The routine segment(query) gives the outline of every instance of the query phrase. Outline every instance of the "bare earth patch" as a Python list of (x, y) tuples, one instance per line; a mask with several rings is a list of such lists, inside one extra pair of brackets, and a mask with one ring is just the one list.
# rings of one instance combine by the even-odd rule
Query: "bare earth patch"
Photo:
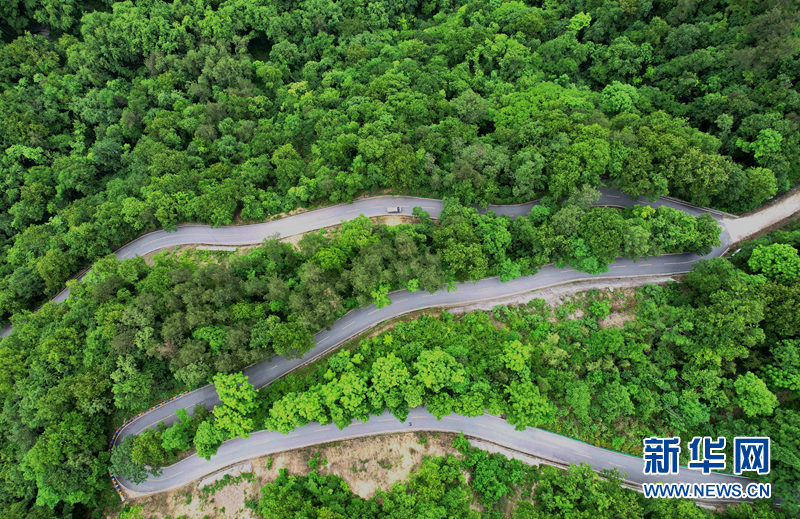
[(635, 314), (632, 310), (627, 312), (613, 312), (607, 317), (599, 322), (599, 329), (612, 328), (619, 328), (623, 327), (625, 323), (635, 320)]
[(224, 518), (241, 519), (257, 519), (253, 511), (245, 506), (246, 501), (259, 498), (260, 488), (277, 477), (280, 469), (285, 468), (292, 474), (308, 474), (311, 470), (307, 462), (318, 452), (320, 460), (328, 460), (318, 468), (319, 474), (335, 474), (346, 481), (353, 492), (364, 498), (371, 498), (378, 489), (388, 490), (395, 483), (406, 479), (422, 463), (423, 457), (459, 453), (451, 446), (455, 435), (443, 433), (419, 433), (418, 432), (365, 437), (279, 453), (271, 456), (271, 466), (267, 468), (270, 457), (262, 456), (251, 460), (254, 477), (221, 487), (204, 495), (197, 482), (173, 491), (127, 501), (134, 506), (142, 506), (143, 518), (185, 517), (189, 519), (220, 519)]

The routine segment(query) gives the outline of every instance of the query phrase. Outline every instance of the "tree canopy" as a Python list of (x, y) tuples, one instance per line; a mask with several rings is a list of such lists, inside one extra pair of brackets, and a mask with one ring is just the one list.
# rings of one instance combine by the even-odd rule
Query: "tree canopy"
[[(565, 198), (586, 185), (610, 184), (633, 196), (670, 195), (736, 212), (753, 208), (800, 179), (799, 97), (795, 81), (800, 45), (796, 30), (800, 15), (789, 0), (749, 3), (704, 2), (700, 4), (597, 2), (592, 5), (439, 0), (427, 2), (180, 0), (169, 2), (9, 0), (0, 7), (0, 171), (0, 319), (32, 307), (58, 292), (71, 275), (145, 231), (198, 221), (218, 225), (260, 220), (297, 208), (344, 201), (378, 190), (457, 198), (465, 205)], [(483, 265), (463, 263), (476, 248), (467, 244), (450, 258), (460, 272), (479, 272)], [(634, 249), (641, 231), (634, 230), (628, 240)]]

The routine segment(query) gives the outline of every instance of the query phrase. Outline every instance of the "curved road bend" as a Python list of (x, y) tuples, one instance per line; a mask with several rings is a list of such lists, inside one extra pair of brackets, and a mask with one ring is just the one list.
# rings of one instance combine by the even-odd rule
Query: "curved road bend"
[[(196, 245), (198, 249), (234, 249), (242, 246), (258, 244), (268, 238), (282, 238), (338, 225), (361, 215), (369, 217), (386, 216), (388, 206), (401, 206), (403, 215), (409, 215), (414, 207), (420, 207), (433, 218), (439, 218), (444, 203), (437, 199), (403, 196), (380, 196), (360, 199), (350, 203), (330, 206), (262, 223), (216, 227), (199, 224), (180, 224), (175, 231), (156, 230), (145, 234), (124, 245), (114, 253), (119, 260), (145, 255), (161, 249), (187, 245)], [(670, 198), (660, 198), (653, 202), (641, 198), (634, 200), (614, 189), (600, 187), (601, 197), (595, 205), (602, 206), (628, 207), (637, 204), (655, 207), (665, 205), (682, 210), (694, 216), (710, 212), (719, 222), (723, 218), (736, 216), (716, 210), (700, 208), (679, 200)], [(487, 210), (493, 211), (497, 214), (515, 217), (529, 214), (531, 208), (540, 202), (535, 201), (513, 205), (489, 205)], [(50, 300), (62, 303), (69, 295), (69, 289), (65, 288)], [(8, 324), (0, 332), (0, 337), (4, 337), (11, 333), (12, 327)]]
[[(351, 311), (327, 329), (315, 335), (315, 346), (301, 358), (289, 359), (277, 357), (249, 367), (244, 371), (254, 386), (261, 387), (297, 368), (333, 350), (347, 340), (386, 320), (424, 308), (460, 305), (512, 296), (547, 287), (583, 280), (686, 273), (700, 259), (722, 255), (731, 243), (726, 224), (733, 222), (726, 213), (696, 207), (678, 200), (662, 198), (650, 203), (643, 199), (633, 200), (613, 189), (602, 189), (598, 206), (628, 207), (635, 204), (645, 204), (655, 207), (667, 205), (696, 216), (705, 213), (711, 213), (722, 225), (721, 245), (705, 256), (687, 253), (662, 256), (636, 262), (628, 259), (619, 259), (610, 266), (609, 272), (593, 276), (570, 268), (559, 269), (551, 265), (543, 268), (536, 274), (501, 283), (497, 277), (459, 284), (454, 292), (443, 290), (432, 293), (397, 291), (390, 294), (392, 304), (381, 309), (372, 306)], [(198, 248), (222, 248), (256, 244), (270, 237), (283, 237), (334, 226), (363, 214), (369, 217), (386, 215), (386, 207), (401, 206), (405, 215), (417, 205), (437, 219), (444, 204), (439, 200), (411, 197), (383, 196), (363, 199), (351, 203), (323, 208), (265, 223), (215, 228), (203, 225), (181, 225), (175, 232), (157, 231), (146, 234), (124, 246), (115, 253), (118, 258), (123, 259), (170, 247), (197, 243)], [(190, 410), (199, 403), (211, 408), (218, 402), (215, 387), (207, 385), (137, 417), (122, 430), (116, 441), (162, 423), (169, 425), (175, 421), (175, 412), (182, 408)], [(187, 474), (207, 474), (239, 460), (226, 454), (229, 448), (247, 440), (231, 440), (224, 445), (210, 463), (194, 458), (197, 466), (187, 470)], [(346, 435), (354, 436), (390, 432), (392, 428), (376, 424), (389, 423), (382, 418), (348, 428)], [(497, 214), (515, 217), (528, 214), (537, 201), (523, 204), (492, 206), (488, 208)], [(494, 417), (458, 418), (454, 431), (484, 428), (487, 420), (500, 420)], [(452, 417), (440, 422), (426, 413), (414, 427), (429, 430), (441, 429), (443, 423), (452, 424)], [(561, 444), (585, 445), (584, 449), (595, 448), (555, 434), (560, 439), (558, 445), (553, 444), (547, 449), (556, 449), (541, 457), (549, 458), (564, 449)], [(597, 460), (588, 456), (595, 468), (611, 468), (604, 465), (610, 457), (623, 455), (600, 449)], [(328, 426), (329, 432), (317, 431), (317, 443), (341, 439), (343, 433)], [(141, 491), (163, 479), (151, 478), (140, 487), (125, 481), (120, 481), (127, 490)], [(281, 435), (275, 450), (287, 450), (300, 430), (289, 436)], [(61, 302), (69, 296), (66, 289), (52, 300)], [(507, 446), (536, 455), (537, 451), (518, 446)], [(274, 433), (262, 431), (252, 435), (251, 439)], [(148, 490), (152, 492), (173, 488), (169, 482), (159, 490)], [(395, 428), (413, 427), (399, 424), (392, 418)], [(245, 449), (252, 458), (252, 442)], [(532, 434), (551, 434), (544, 431), (530, 430)], [(167, 468), (161, 478), (167, 477), (173, 468)], [(314, 425), (308, 425), (302, 431), (313, 431)], [(474, 434), (490, 441), (497, 441), (491, 437)], [(499, 423), (491, 426), (498, 431)]]
[(683, 467), (678, 475), (649, 476), (642, 474), (643, 462), (641, 458), (601, 448), (540, 429), (528, 428), (520, 432), (501, 418), (489, 414), (476, 417), (449, 415), (439, 420), (424, 408), (412, 409), (405, 422), (400, 422), (387, 411), (364, 422), (355, 422), (341, 431), (334, 424), (323, 425), (314, 423), (295, 429), (289, 436), (278, 432), (258, 431), (246, 439), (239, 438), (227, 441), (221, 445), (217, 454), (208, 461), (193, 455), (163, 469), (163, 473), (138, 485), (125, 481), (124, 486), (138, 494), (145, 495), (178, 488), (226, 466), (258, 456), (325, 443), (359, 437), (390, 433), (417, 431), (436, 431), (456, 433), (468, 430), (468, 435), (560, 464), (590, 463), (594, 470), (617, 469), (625, 481), (637, 485), (650, 482), (715, 483), (739, 482), (745, 485), (753, 480), (737, 476), (715, 473), (708, 475)]

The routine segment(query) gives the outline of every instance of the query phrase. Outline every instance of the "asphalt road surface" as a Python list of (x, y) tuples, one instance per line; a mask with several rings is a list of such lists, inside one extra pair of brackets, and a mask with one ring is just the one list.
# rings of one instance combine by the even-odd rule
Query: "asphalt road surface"
[(150, 494), (178, 488), (226, 466), (258, 456), (335, 441), (380, 434), (416, 431), (438, 431), (456, 433), (463, 431), (469, 436), (482, 439), (511, 449), (541, 457), (556, 464), (589, 463), (595, 471), (617, 469), (626, 482), (637, 484), (662, 481), (672, 483), (701, 483), (706, 484), (739, 482), (744, 486), (753, 481), (743, 477), (714, 473), (706, 475), (683, 466), (676, 475), (655, 476), (643, 475), (643, 458), (604, 449), (534, 427), (519, 431), (500, 418), (489, 414), (476, 417), (449, 415), (439, 420), (422, 407), (411, 410), (405, 422), (401, 422), (387, 411), (364, 422), (356, 422), (341, 430), (332, 424), (324, 425), (313, 423), (296, 429), (288, 435), (276, 432), (258, 431), (246, 439), (238, 438), (222, 443), (217, 454), (208, 461), (192, 455), (164, 469), (161, 475), (151, 478), (137, 486), (125, 481), (125, 486), (140, 494)]

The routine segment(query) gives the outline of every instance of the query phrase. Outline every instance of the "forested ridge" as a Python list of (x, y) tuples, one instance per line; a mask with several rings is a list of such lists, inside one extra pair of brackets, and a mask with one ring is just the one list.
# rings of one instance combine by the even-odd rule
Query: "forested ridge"
[(635, 491), (622, 488), (619, 473), (606, 471), (600, 477), (587, 465), (573, 465), (566, 471), (545, 465), (535, 467), (472, 447), (461, 435), (452, 442), (461, 454), (425, 458), (420, 466), (410, 474), (407, 480), (396, 483), (389, 489), (380, 489), (371, 499), (363, 499), (353, 494), (345, 481), (335, 475), (321, 475), (316, 469), (306, 476), (295, 476), (282, 469), (278, 478), (262, 487), (260, 499), (252, 506), (263, 518), (280, 517), (314, 518), (337, 517), (396, 519), (411, 517), (462, 519), (499, 519), (506, 516), (515, 519), (607, 518), (698, 519), (716, 517), (723, 519), (747, 518), (778, 519), (785, 516), (763, 504), (756, 506), (747, 505), (731, 507), (717, 515), (687, 500), (647, 499)]
[(342, 201), (376, 189), (459, 198), (462, 203), (517, 202), (544, 196), (556, 199), (572, 194), (579, 186), (605, 181), (633, 195), (670, 195), (736, 212), (752, 208), (799, 179), (797, 64), (797, 11), (789, 0), (757, 2), (457, 2), (184, 0), (124, 2), (70, 0), (33, 2), (14, 0), (0, 6), (4, 42), (0, 51), (0, 183), (0, 317), (31, 308), (59, 290), (73, 273), (146, 230), (198, 220), (216, 225), (257, 220), (298, 207)]

